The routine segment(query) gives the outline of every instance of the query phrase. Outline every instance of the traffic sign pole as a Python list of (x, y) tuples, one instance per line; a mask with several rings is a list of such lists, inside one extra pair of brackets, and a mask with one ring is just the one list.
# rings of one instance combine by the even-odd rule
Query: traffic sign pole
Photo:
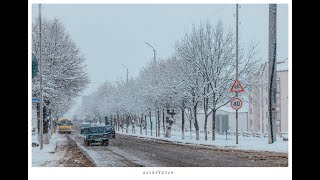
[[(238, 4), (236, 4), (236, 80), (238, 80)], [(238, 110), (236, 110), (236, 144), (238, 144)], [(236, 92), (236, 97), (238, 97), (238, 92)]]

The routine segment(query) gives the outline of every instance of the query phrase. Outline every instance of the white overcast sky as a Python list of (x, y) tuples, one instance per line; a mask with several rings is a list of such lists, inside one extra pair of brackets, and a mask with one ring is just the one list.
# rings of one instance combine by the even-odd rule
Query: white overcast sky
[[(57, 18), (61, 20), (71, 37), (81, 49), (86, 57), (87, 71), (90, 76), (92, 82), (89, 89), (83, 93), (86, 94), (91, 92), (100, 84), (105, 81), (125, 80), (126, 76), (126, 69), (120, 65), (123, 64), (129, 69), (129, 77), (136, 76), (144, 65), (153, 58), (153, 50), (143, 42), (147, 42), (154, 46), (157, 54), (157, 58), (164, 58), (168, 57), (173, 53), (175, 42), (183, 37), (184, 33), (190, 30), (193, 24), (197, 25), (201, 22), (209, 21), (216, 24), (220, 19), (226, 27), (235, 29), (235, 4), (202, 4), (198, 5), (194, 4), (42, 4), (41, 16), (50, 19)], [(253, 41), (259, 42), (260, 54), (264, 61), (268, 61), (268, 32), (269, 4), (240, 4), (239, 15), (239, 42), (244, 44)], [(277, 15), (277, 59), (280, 60), (288, 58), (288, 5), (284, 4), (278, 4)], [(38, 16), (38, 4), (32, 5), (32, 17)]]

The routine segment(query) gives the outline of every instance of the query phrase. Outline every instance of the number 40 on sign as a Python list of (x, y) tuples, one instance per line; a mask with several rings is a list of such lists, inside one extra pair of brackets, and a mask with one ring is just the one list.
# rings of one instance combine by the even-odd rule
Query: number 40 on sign
[(233, 100), (232, 98), (231, 104), (232, 108), (236, 110), (239, 110), (242, 106), (242, 100), (239, 98), (234, 98)]

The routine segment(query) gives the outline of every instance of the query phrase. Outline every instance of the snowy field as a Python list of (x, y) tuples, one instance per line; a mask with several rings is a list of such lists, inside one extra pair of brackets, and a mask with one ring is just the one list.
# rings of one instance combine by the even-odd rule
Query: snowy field
[(195, 140), (196, 134), (192, 133), (190, 139), (190, 132), (185, 132), (185, 138), (186, 139), (182, 140), (182, 132), (177, 132), (171, 131), (171, 137), (169, 138), (164, 137), (162, 129), (159, 137), (155, 137), (155, 129), (153, 129), (152, 136), (149, 128), (148, 130), (148, 135), (145, 134), (145, 129), (140, 136), (140, 127), (136, 128), (135, 135), (132, 131), (132, 129), (130, 126), (127, 134), (124, 127), (123, 133), (120, 127), (119, 131), (116, 130), (116, 133), (129, 135), (147, 138), (151, 138), (169, 141), (185, 144), (194, 144), (205, 145), (216, 146), (224, 148), (230, 148), (246, 150), (262, 151), (279, 152), (288, 153), (288, 141), (283, 141), (282, 138), (278, 137), (276, 142), (272, 144), (268, 144), (268, 138), (258, 137), (248, 137), (238, 136), (238, 144), (236, 144), (236, 137), (233, 135), (228, 135), (226, 140), (226, 135), (220, 135), (216, 134), (216, 140), (214, 141), (211, 140), (212, 137), (211, 134), (208, 134), (208, 140), (205, 140), (204, 133), (200, 133), (200, 140)]

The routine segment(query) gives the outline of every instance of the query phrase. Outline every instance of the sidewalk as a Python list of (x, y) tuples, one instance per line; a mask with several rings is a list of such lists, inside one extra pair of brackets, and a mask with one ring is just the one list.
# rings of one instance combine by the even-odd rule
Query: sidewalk
[[(59, 134), (55, 133), (51, 136), (50, 143), (48, 144), (43, 144), (43, 148), (44, 149), (40, 150), (40, 145), (35, 147), (32, 147), (32, 166), (35, 167), (49, 166), (53, 166), (58, 159), (59, 161), (59, 155), (55, 153), (58, 141), (58, 135)], [(38, 134), (32, 134), (32, 143), (36, 143), (39, 144), (39, 143), (37, 138)]]
[(191, 134), (192, 138), (191, 140), (190, 136), (190, 132), (185, 132), (185, 138), (183, 141), (181, 137), (181, 132), (177, 132), (171, 131), (171, 137), (169, 138), (164, 137), (163, 132), (164, 131), (160, 131), (160, 137), (155, 137), (155, 130), (153, 130), (153, 136), (151, 136), (150, 128), (148, 131), (148, 135), (145, 135), (145, 129), (140, 135), (140, 128), (136, 128), (136, 132), (134, 133), (131, 132), (131, 128), (130, 127), (127, 134), (124, 127), (123, 133), (120, 127), (120, 131), (116, 130), (116, 134), (121, 134), (134, 136), (144, 138), (151, 139), (155, 139), (164, 141), (168, 141), (181, 144), (186, 144), (203, 145), (221, 147), (219, 148), (234, 149), (245, 150), (262, 151), (277, 152), (288, 153), (288, 141), (284, 141), (279, 139), (273, 144), (268, 144), (268, 138), (263, 138), (245, 137), (239, 136), (239, 144), (235, 144), (235, 136), (231, 135), (227, 135), (227, 141), (225, 135), (220, 135), (216, 134), (215, 142), (211, 140), (211, 134), (208, 135), (208, 140), (204, 140), (204, 134), (202, 133), (199, 134), (200, 138), (199, 140), (195, 140), (196, 135), (193, 133)]

